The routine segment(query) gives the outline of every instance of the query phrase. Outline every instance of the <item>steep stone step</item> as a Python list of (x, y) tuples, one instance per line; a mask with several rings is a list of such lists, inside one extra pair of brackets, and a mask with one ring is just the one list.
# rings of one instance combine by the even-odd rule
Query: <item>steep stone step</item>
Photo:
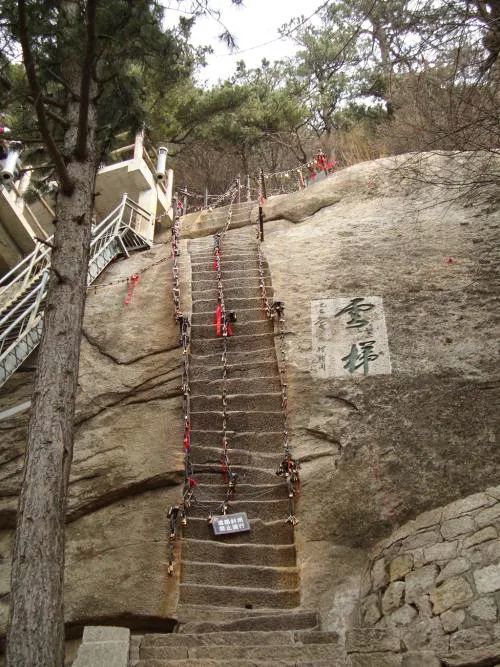
[[(253, 258), (245, 260), (236, 260), (226, 259), (223, 264), (223, 270), (230, 271), (253, 269), (258, 268), (258, 260), (256, 255)], [(198, 272), (214, 271), (214, 264), (213, 257), (209, 260), (192, 261), (191, 264), (192, 275), (195, 280), (198, 276)]]
[[(226, 399), (228, 411), (279, 411), (282, 406), (282, 396), (280, 392), (274, 392), (270, 393), (250, 394), (227, 394)], [(192, 395), (191, 408), (193, 412), (212, 411), (216, 411), (221, 410), (222, 400), (222, 396)]]
[[(291, 645), (286, 643), (282, 644), (277, 640), (275, 645), (268, 645), (240, 646), (236, 645), (216, 646), (209, 645), (198, 647), (148, 647), (140, 648), (140, 659), (169, 660), (178, 659), (184, 650), (188, 655), (190, 660), (202, 660), (205, 665), (207, 660), (219, 660), (219, 665), (236, 664), (241, 665), (241, 661), (250, 661), (250, 664), (260, 663), (269, 665), (282, 664), (284, 660), (291, 660), (288, 664), (297, 665), (303, 664), (316, 665), (318, 660), (325, 661), (339, 657), (340, 653), (336, 644), (312, 644), (304, 645), (295, 643)], [(171, 651), (176, 652), (173, 658)], [(337, 663), (329, 663), (334, 667)]]
[(275, 590), (289, 590), (298, 588), (298, 573), (296, 567), (276, 567), (254, 566), (235, 564), (225, 564), (194, 561), (182, 560), (183, 581), (191, 584), (212, 585), (216, 582), (222, 582), (226, 587), (251, 588), (271, 588)]
[[(239, 300), (248, 299), (254, 299), (261, 300), (261, 291), (258, 282), (251, 286), (243, 286), (229, 287), (223, 286), (224, 299), (226, 304), (235, 299)], [(216, 286), (214, 286), (207, 290), (197, 291), (193, 291), (192, 294), (193, 301), (212, 301), (214, 305), (214, 309), (217, 302), (218, 294)], [(272, 298), (273, 293), (271, 288), (268, 288), (267, 293), (268, 298)]]
[(294, 541), (294, 536), (292, 527), (283, 521), (275, 521), (265, 522), (260, 519), (250, 519), (250, 523), (251, 529), (250, 533), (244, 533), (227, 536), (214, 536), (212, 528), (208, 524), (206, 519), (196, 518), (192, 518), (188, 520), (188, 525), (184, 531), (184, 535), (189, 539), (208, 540), (214, 542), (223, 542), (227, 544), (252, 544), (291, 545)]
[[(227, 356), (228, 376), (235, 377), (232, 373), (234, 372), (233, 366), (240, 366), (240, 364), (248, 364), (252, 361), (262, 363), (272, 362), (276, 363), (276, 356), (274, 347), (269, 347), (259, 350), (239, 352), (228, 346)], [(219, 373), (217, 377), (222, 378), (221, 353), (207, 355), (195, 354), (190, 354), (190, 369), (196, 373), (199, 368), (203, 367), (211, 369), (218, 369)]]
[[(275, 337), (273, 333), (266, 333), (249, 335), (239, 333), (237, 323), (234, 328), (235, 335), (228, 338), (227, 343), (228, 353), (235, 350), (239, 353), (247, 351), (262, 350), (269, 348), (274, 349), (274, 343)], [(216, 337), (209, 339), (192, 339), (191, 346), (192, 355), (208, 355), (222, 352), (224, 343), (222, 337)]]
[[(276, 469), (280, 453), (276, 452), (267, 453), (261, 452), (253, 452), (246, 450), (235, 449), (231, 447), (231, 441), (229, 441), (229, 457), (232, 465), (256, 467), (264, 469), (272, 470)], [(200, 446), (194, 441), (191, 451), (191, 460), (193, 464), (210, 464), (217, 465), (221, 459), (221, 438), (218, 442), (214, 437), (212, 447)]]
[[(258, 306), (253, 308), (239, 308), (236, 314), (237, 316), (238, 323), (262, 320), (267, 321), (267, 315), (262, 305), (262, 301), (260, 299)], [(208, 310), (197, 312), (192, 314), (192, 325), (213, 325), (215, 320), (215, 306)]]
[(230, 645), (212, 645), (183, 647), (177, 646), (141, 646), (139, 653), (141, 659), (170, 660), (180, 660), (183, 652), (192, 660), (208, 660), (219, 660), (221, 665), (226, 665), (228, 660), (233, 661), (247, 660), (267, 661), (268, 665), (281, 664), (274, 661), (293, 660), (297, 664), (308, 662), (314, 665), (316, 660), (327, 660), (338, 656), (338, 648), (336, 644), (304, 644), (280, 642), (278, 637), (275, 644), (246, 646)]
[[(230, 512), (246, 512), (249, 520), (256, 519), (260, 519), (264, 521), (285, 521), (289, 513), (285, 489), (282, 489), (281, 499), (263, 500), (247, 500), (243, 498), (239, 498), (237, 494), (229, 503)], [(188, 515), (193, 518), (207, 518), (210, 511), (215, 514), (221, 513), (221, 505), (225, 497), (224, 493), (221, 493), (212, 500), (200, 495), (200, 501), (192, 504)]]
[(228, 377), (224, 383), (222, 379), (206, 380), (199, 380), (191, 381), (190, 385), (192, 396), (201, 395), (209, 396), (214, 395), (221, 396), (223, 386), (225, 386), (228, 394), (243, 394), (250, 395), (262, 393), (271, 393), (279, 391), (281, 387), (279, 379), (276, 373), (277, 369), (273, 364), (273, 375), (254, 377)]
[(204, 540), (183, 539), (182, 553), (184, 558), (190, 561), (206, 561), (210, 562), (245, 565), (280, 566), (295, 566), (296, 558), (295, 547), (291, 545), (280, 546), (270, 545), (222, 543)]
[[(256, 251), (256, 237), (239, 238), (226, 236), (222, 241), (221, 247), (225, 253), (229, 250), (243, 252)], [(188, 249), (191, 255), (202, 252), (213, 252), (214, 246), (214, 234), (211, 238), (207, 237), (200, 238), (199, 240), (193, 239), (189, 242)]]
[[(262, 308), (262, 302), (259, 292), (256, 296), (249, 298), (245, 297), (241, 298), (230, 296), (225, 297), (226, 310), (235, 310), (238, 317), (241, 310), (256, 309)], [(204, 313), (211, 312), (215, 314), (216, 300), (212, 299), (193, 299), (192, 305), (193, 309), (193, 313)]]
[(208, 604), (212, 606), (254, 608), (273, 608), (286, 609), (298, 607), (300, 603), (300, 591), (296, 589), (290, 589), (272, 590), (264, 588), (244, 588), (232, 586), (180, 583), (180, 602), (185, 603)]
[(262, 631), (271, 632), (283, 630), (314, 630), (318, 628), (319, 619), (316, 612), (308, 610), (279, 611), (270, 609), (258, 611), (252, 610), (215, 608), (199, 605), (178, 605), (178, 617), (180, 624), (178, 632), (183, 634), (227, 631), (234, 632)]
[[(278, 478), (272, 470), (250, 467), (233, 465), (232, 470), (238, 474), (238, 483), (274, 485)], [(219, 485), (221, 478), (221, 468), (220, 464), (215, 465), (209, 464), (195, 464), (194, 470), (197, 480), (200, 484), (212, 484)]]
[[(226, 248), (224, 248), (221, 257), (221, 264), (226, 261), (241, 262), (253, 261), (256, 259), (257, 255), (254, 249), (232, 251)], [(213, 262), (214, 258), (214, 251), (212, 249), (193, 253), (191, 251), (191, 263), (195, 264), (207, 262)]]
[(134, 667), (343, 667), (346, 665), (352, 666), (351, 662), (342, 661), (342, 656), (340, 652), (337, 652), (325, 660), (316, 659), (312, 662), (309, 660), (304, 661), (302, 660), (273, 658), (271, 663), (267, 660), (252, 660), (240, 659), (233, 660), (221, 659), (203, 659), (201, 663), (199, 658), (182, 660), (175, 659), (171, 660), (155, 659), (142, 659), (134, 664)]
[[(278, 370), (276, 358), (264, 361), (254, 361), (255, 355), (251, 355), (239, 363), (232, 361), (231, 366), (228, 370), (227, 381), (244, 379), (251, 380), (263, 377), (277, 376)], [(214, 366), (208, 366), (205, 364), (196, 366), (195, 360), (191, 359), (190, 377), (193, 384), (198, 381), (202, 382), (207, 381), (220, 381), (222, 377), (222, 372), (220, 364), (220, 357), (218, 357), (218, 363)]]
[[(234, 270), (226, 268), (222, 265), (222, 276), (224, 280), (234, 280), (239, 278), (253, 280), (258, 280), (260, 274), (257, 266), (251, 268)], [(196, 281), (207, 282), (217, 282), (217, 273), (212, 268), (208, 271), (201, 271), (197, 270), (193, 277)], [(270, 281), (270, 274), (266, 263), (264, 266), (264, 275), (266, 279), (266, 283)]]
[[(271, 510), (274, 505), (278, 502), (278, 515), (276, 519), (282, 518), (281, 510), (286, 511), (286, 486), (280, 478), (276, 476), (275, 478), (277, 483), (268, 485), (258, 485), (241, 483), (237, 482), (236, 491), (231, 504), (233, 505), (245, 503), (250, 507), (255, 504), (254, 511), (258, 510), (257, 502), (265, 508), (264, 503), (268, 505), (267, 510)], [(200, 499), (203, 498), (203, 504), (207, 501), (217, 501), (223, 499), (227, 487), (226, 484), (202, 484), (200, 483), (196, 489), (196, 497)], [(284, 502), (283, 507), (280, 507), (279, 502)], [(197, 507), (193, 506), (191, 511)], [(233, 463), (232, 456), (230, 461)], [(247, 511), (242, 508), (241, 511)]]
[[(235, 411), (227, 413), (227, 429), (238, 431), (277, 431), (283, 428), (283, 413), (280, 411), (257, 411), (251, 412)], [(213, 411), (197, 412), (191, 412), (191, 422), (193, 430), (204, 430), (209, 429), (222, 430), (222, 413)]]
[[(280, 455), (283, 449), (283, 430), (269, 431), (264, 431), (257, 433), (252, 431), (248, 432), (234, 432), (229, 429), (227, 433), (231, 446), (240, 450), (246, 450), (252, 452), (262, 452)], [(193, 448), (200, 446), (212, 446), (214, 442), (221, 442), (222, 435), (222, 431), (204, 430), (193, 430), (191, 440)]]
[(191, 634), (180, 633), (162, 634), (150, 634), (143, 637), (140, 643), (140, 648), (165, 647), (180, 646), (184, 647), (217, 646), (248, 646), (285, 645), (334, 644), (338, 643), (338, 635), (334, 632), (324, 632), (313, 630), (278, 630), (273, 632), (257, 631), (243, 632), (239, 631), (229, 632), (218, 632)]
[[(238, 273), (234, 275), (222, 277), (224, 290), (228, 290), (237, 287), (252, 287), (260, 285), (258, 272), (255, 272), (255, 274), (251, 276), (243, 276)], [(197, 279), (192, 281), (192, 287), (193, 293), (201, 291), (212, 290), (217, 289), (218, 280), (217, 279), (217, 275), (214, 271), (214, 275), (208, 279)], [(266, 288), (271, 289), (271, 286), (269, 278), (263, 282), (265, 282)]]

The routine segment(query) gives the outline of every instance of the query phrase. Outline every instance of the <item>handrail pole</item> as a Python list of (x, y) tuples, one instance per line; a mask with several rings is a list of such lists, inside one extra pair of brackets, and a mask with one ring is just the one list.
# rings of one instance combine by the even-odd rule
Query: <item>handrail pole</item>
[(120, 211), (115, 225), (115, 234), (118, 234), (124, 215), (125, 210), (127, 203), (128, 195), (126, 192), (122, 194), (122, 199)]
[(35, 302), (35, 309), (31, 313), (30, 319), (29, 319), (27, 327), (30, 328), (33, 324), (36, 316), (39, 310), (40, 304), (43, 298), (45, 290), (45, 286), (47, 282), (49, 274), (48, 270), (46, 270), (42, 278), (40, 289)]

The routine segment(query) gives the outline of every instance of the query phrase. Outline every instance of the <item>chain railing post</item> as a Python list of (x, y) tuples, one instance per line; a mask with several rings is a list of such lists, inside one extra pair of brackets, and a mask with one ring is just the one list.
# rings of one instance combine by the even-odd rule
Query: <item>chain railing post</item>
[(264, 241), (263, 216), (263, 204), (266, 197), (266, 193), (264, 173), (262, 168), (260, 169), (259, 178), (259, 227), (260, 241), (262, 242)]
[(116, 221), (114, 233), (118, 234), (121, 224), (123, 220), (125, 210), (128, 197), (128, 193), (123, 193), (122, 196), (122, 200), (120, 210)]
[(266, 187), (264, 173), (262, 167), (260, 170), (260, 175), (261, 183), (262, 193), (264, 200), (267, 199)]

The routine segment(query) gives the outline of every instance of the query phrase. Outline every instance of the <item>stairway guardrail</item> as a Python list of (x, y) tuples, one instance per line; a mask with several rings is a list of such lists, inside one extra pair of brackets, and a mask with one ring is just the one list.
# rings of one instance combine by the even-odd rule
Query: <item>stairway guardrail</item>
[[(33, 252), (25, 258), (0, 280), (0, 386), (11, 376), (37, 345), (41, 336), (45, 301), (50, 270), (51, 247), (39, 242)], [(139, 231), (143, 223), (150, 224), (153, 216), (124, 193), (120, 204), (93, 228), (90, 246), (90, 256), (87, 281), (90, 285), (110, 262), (117, 256), (121, 254), (128, 256), (130, 250), (149, 248), (152, 244), (142, 236)], [(49, 237), (48, 243), (52, 243), (53, 237)]]

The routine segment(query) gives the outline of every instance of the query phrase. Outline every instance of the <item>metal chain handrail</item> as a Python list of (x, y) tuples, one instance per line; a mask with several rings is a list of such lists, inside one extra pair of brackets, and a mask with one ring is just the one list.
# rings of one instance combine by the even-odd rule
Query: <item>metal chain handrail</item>
[[(237, 190), (233, 189), (225, 224), (221, 232), (214, 235), (214, 259), (217, 278), (218, 303), (217, 308), (220, 317), (223, 343), (222, 359), (222, 428), (221, 459), (222, 473), (225, 478), (227, 485), (224, 499), (219, 507), (224, 515), (227, 513), (228, 507), (227, 503), (233, 498), (238, 476), (231, 468), (228, 451), (227, 418), (227, 366), (228, 338), (231, 333), (225, 302), (222, 275), (222, 247), (224, 239), (232, 220), (232, 209)], [(210, 512), (208, 521), (212, 523), (212, 512)], [(217, 312), (216, 315), (216, 327), (217, 325)]]
[(172, 228), (171, 246), (172, 268), (172, 291), (174, 310), (174, 317), (180, 328), (180, 343), (182, 347), (182, 370), (183, 424), (184, 479), (182, 498), (179, 504), (170, 506), (167, 513), (168, 525), (167, 557), (168, 561), (167, 573), (172, 576), (174, 572), (174, 565), (175, 559), (174, 546), (179, 534), (179, 526), (187, 525), (187, 511), (190, 507), (196, 482), (194, 481), (190, 455), (191, 443), (191, 401), (189, 357), (190, 349), (190, 322), (188, 317), (183, 314), (181, 307), (180, 274), (179, 260), (180, 254), (180, 218), (174, 211), (174, 222)]

